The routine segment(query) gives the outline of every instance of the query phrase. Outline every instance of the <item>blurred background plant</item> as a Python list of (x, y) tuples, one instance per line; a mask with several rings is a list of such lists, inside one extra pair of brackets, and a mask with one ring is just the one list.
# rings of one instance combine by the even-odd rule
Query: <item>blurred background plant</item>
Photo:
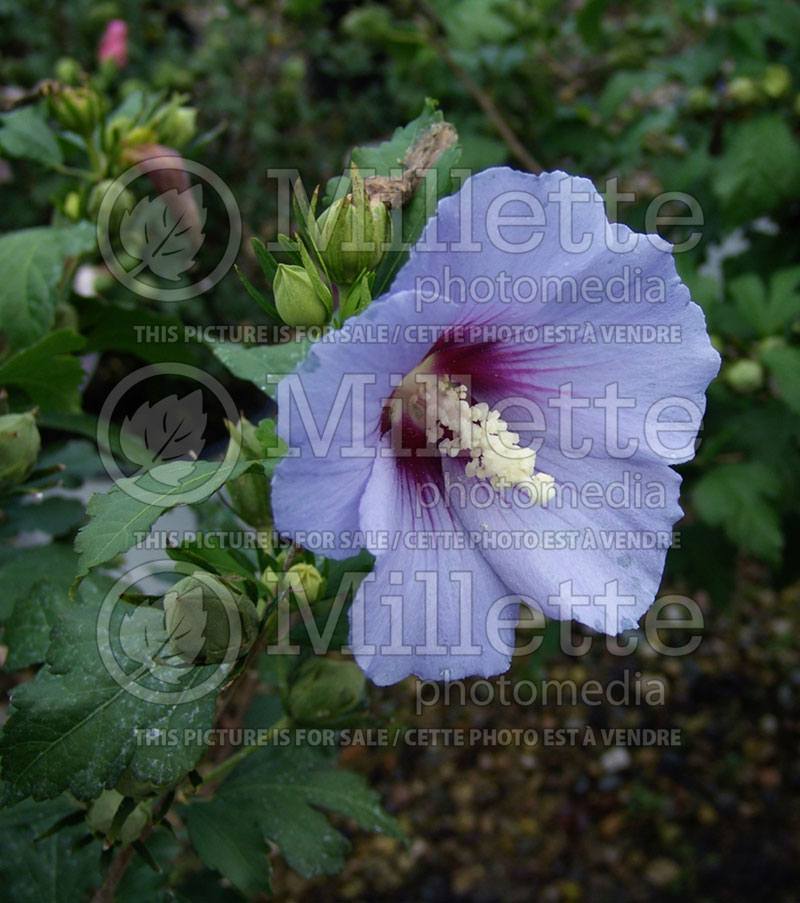
[[(268, 168), (299, 168), (306, 186), (322, 185), (345, 171), (351, 148), (385, 138), (418, 115), (425, 97), (435, 97), (458, 131), (462, 152), (459, 166), (476, 170), (501, 163), (532, 170), (560, 168), (590, 177), (601, 187), (612, 179), (621, 201), (617, 217), (636, 229), (654, 231), (652, 201), (665, 192), (683, 192), (696, 199), (703, 225), (675, 197), (660, 208), (662, 236), (687, 248), (675, 256), (681, 275), (704, 308), (715, 345), (723, 355), (723, 369), (711, 388), (703, 441), (696, 460), (683, 467), (685, 518), (669, 557), (665, 586), (707, 600), (707, 611), (717, 613), (734, 603), (749, 607), (762, 587), (756, 633), (766, 628), (770, 598), (784, 620), (787, 598), (796, 596), (800, 562), (791, 552), (800, 538), (800, 9), (779, 0), (732, 0), (612, 3), (611, 0), (398, 0), (391, 4), (281, 0), (281, 2), (0, 2), (0, 232), (52, 225), (64, 230), (58, 258), (77, 263), (93, 256), (92, 240), (80, 226), (92, 221), (105, 182), (121, 171), (126, 151), (146, 146), (177, 148), (223, 177), (240, 205), (246, 238), (272, 239), (277, 231), (277, 192)], [(110, 385), (145, 361), (176, 354), (177, 346), (136, 345), (130, 339), (131, 324), (270, 322), (270, 311), (256, 307), (233, 272), (201, 298), (166, 308), (134, 296), (107, 278), (92, 298), (69, 293), (70, 269), (58, 287), (50, 319), (33, 337), (6, 328), (0, 366), (20, 394), (11, 403), (16, 413), (38, 406), (36, 415), (46, 446), (32, 479), (55, 462), (50, 429), (92, 432), (80, 415), (96, 414)], [(64, 395), (45, 398), (30, 393), (17, 355), (58, 329), (63, 330), (43, 352), (71, 356), (81, 344), (63, 334), (75, 329), (99, 358), (80, 400), (75, 376), (68, 424), (56, 413), (64, 407)], [(797, 693), (796, 629), (770, 680)], [(258, 290), (270, 296), (249, 240), (244, 240), (238, 265)], [(66, 549), (82, 513), (59, 505), (57, 526), (49, 528)], [(661, 874), (647, 886), (655, 894), (681, 893), (689, 885), (679, 871)], [(197, 362), (231, 382), (203, 345), (182, 347), (188, 361)], [(581, 882), (554, 877), (555, 899), (581, 899)], [(234, 383), (238, 399), (249, 414), (261, 396), (244, 380)], [(226, 240), (209, 217), (207, 251), (212, 255)], [(721, 616), (738, 624), (745, 615), (735, 605)], [(127, 24), (123, 54), (120, 31), (108, 33), (109, 22)], [(88, 467), (72, 446), (78, 480)], [(735, 888), (707, 899), (737, 899)], [(382, 760), (366, 764), (379, 771), (393, 767)], [(797, 787), (797, 767), (785, 779)]]

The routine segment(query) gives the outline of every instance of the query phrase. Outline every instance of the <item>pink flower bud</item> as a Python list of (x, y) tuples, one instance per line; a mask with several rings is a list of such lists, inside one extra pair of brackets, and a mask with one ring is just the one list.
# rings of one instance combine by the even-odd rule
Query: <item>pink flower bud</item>
[(118, 67), (123, 68), (128, 64), (128, 52), (127, 48), (128, 26), (124, 20), (114, 19), (108, 23), (98, 46), (98, 59), (101, 64), (108, 60), (113, 61)]

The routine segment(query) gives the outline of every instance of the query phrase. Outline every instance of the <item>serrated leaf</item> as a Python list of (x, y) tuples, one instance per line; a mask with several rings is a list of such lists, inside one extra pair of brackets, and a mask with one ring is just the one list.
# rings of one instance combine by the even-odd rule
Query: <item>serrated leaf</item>
[(44, 336), (51, 326), (57, 301), (57, 287), (63, 276), (65, 259), (86, 253), (96, 248), (95, 227), (86, 221), (74, 225), (61, 227), (40, 227), (8, 233), (0, 238), (0, 271), (4, 274), (0, 284), (0, 328), (12, 348), (19, 349), (31, 344)]
[(50, 167), (59, 166), (64, 160), (55, 134), (34, 107), (23, 107), (8, 113), (0, 115), (0, 152), (7, 156), (25, 158)]
[[(318, 748), (294, 746), (269, 746), (257, 751), (231, 772), (212, 802), (191, 804), (185, 810), (190, 837), (194, 844), (200, 819), (201, 834), (212, 819), (225, 825), (238, 815), (241, 822), (257, 827), (264, 839), (276, 843), (289, 865), (305, 877), (337, 873), (342, 867), (350, 844), (343, 835), (333, 828), (318, 808), (340, 813), (352, 819), (364, 829), (379, 832), (401, 839), (403, 835), (395, 821), (382, 810), (378, 796), (359, 775), (333, 767), (331, 752)], [(217, 857), (214, 866), (233, 882), (236, 863), (227, 857)], [(207, 847), (206, 838), (201, 836), (201, 846)]]
[(37, 803), (26, 801), (0, 811), (0, 846), (4, 853), (0, 861), (0, 881), (5, 899), (14, 903), (75, 903), (86, 898), (91, 888), (98, 887), (102, 880), (100, 865), (101, 845), (97, 840), (83, 847), (77, 844), (88, 832), (83, 820), (73, 825), (68, 825), (34, 843), (36, 839), (58, 821), (78, 811), (73, 801), (65, 796), (58, 799)]
[(17, 601), (29, 597), (34, 586), (46, 575), (48, 581), (66, 594), (74, 580), (78, 562), (78, 557), (70, 545), (62, 543), (52, 543), (43, 546), (23, 548), (2, 547), (2, 554), (0, 558), (0, 585), (4, 588), (0, 598), (0, 620), (6, 620), (11, 614)]
[(779, 392), (780, 396), (794, 413), (800, 413), (800, 348), (788, 346), (765, 349), (760, 355), (761, 359), (767, 366)]
[[(225, 464), (205, 461), (191, 462), (178, 461), (159, 466), (160, 479), (146, 473), (132, 480), (120, 480), (107, 494), (93, 494), (87, 508), (89, 523), (78, 532), (74, 547), (80, 555), (80, 566), (77, 576), (83, 576), (94, 566), (101, 564), (130, 549), (165, 511), (183, 502), (188, 492), (193, 492), (208, 484), (209, 497), (220, 487), (215, 476)], [(237, 462), (227, 475), (231, 479), (259, 465), (258, 461)], [(168, 474), (178, 469), (181, 474), (185, 473), (186, 465), (191, 465), (191, 471), (174, 485), (167, 484)], [(154, 494), (152, 500), (146, 501), (126, 491), (132, 483), (140, 491)]]
[(51, 632), (58, 622), (60, 613), (70, 604), (66, 590), (60, 589), (45, 580), (33, 586), (30, 592), (15, 605), (13, 612), (4, 625), (3, 642), (10, 649), (4, 666), (6, 670), (12, 671), (44, 662), (49, 645)]
[(35, 497), (15, 496), (3, 501), (3, 518), (0, 524), (0, 538), (11, 538), (23, 531), (40, 531), (55, 537), (60, 537), (68, 533), (80, 525), (84, 518), (84, 507), (80, 500), (52, 495), (43, 498), (37, 493)]
[[(119, 639), (121, 648), (128, 659), (144, 666), (159, 679), (167, 683), (176, 684), (180, 683), (182, 676), (177, 670), (186, 663), (181, 657), (172, 653), (170, 646), (171, 636), (167, 630), (163, 611), (148, 604), (139, 604), (124, 615), (120, 624)], [(187, 657), (190, 660), (199, 653), (203, 643), (202, 629), (205, 623), (205, 613), (202, 609), (202, 596), (200, 596), (200, 605), (203, 621), (199, 633), (199, 641), (193, 655)], [(179, 628), (174, 634), (183, 636)]]
[(80, 360), (70, 353), (82, 348), (85, 342), (84, 338), (68, 328), (48, 334), (31, 345), (13, 355), (0, 366), (0, 387), (15, 386), (23, 390), (31, 401), (42, 410), (80, 411), (79, 387), (85, 376)]
[(295, 367), (305, 358), (309, 345), (308, 340), (269, 345), (260, 345), (247, 348), (236, 343), (222, 343), (214, 345), (212, 349), (215, 356), (234, 376), (251, 382), (267, 395), (274, 396), (277, 382), (285, 375), (294, 371)]
[(389, 176), (396, 175), (404, 166), (406, 153), (413, 146), (419, 135), (435, 123), (442, 122), (444, 118), (435, 101), (427, 97), (420, 115), (405, 126), (396, 128), (390, 140), (383, 142), (376, 147), (357, 147), (352, 151), (351, 160), (360, 170), (375, 171), (376, 175)]
[(710, 525), (723, 527), (729, 538), (745, 551), (773, 562), (778, 562), (783, 543), (776, 503), (781, 491), (780, 481), (774, 472), (761, 462), (753, 461), (722, 465), (709, 470), (696, 484), (693, 497), (695, 507), (700, 517)]
[(260, 892), (270, 893), (271, 865), (256, 822), (246, 814), (228, 808), (222, 811), (218, 806), (197, 804), (187, 808), (187, 826), (191, 842), (200, 858), (206, 866), (219, 872), (246, 895), (254, 895)]
[(800, 315), (800, 266), (777, 270), (770, 279), (769, 308), (767, 323), (767, 329), (769, 333), (776, 332), (792, 322)]
[(185, 457), (191, 453), (199, 457), (205, 444), (203, 436), (207, 423), (207, 415), (203, 408), (203, 391), (198, 389), (181, 398), (176, 395), (168, 396), (151, 405), (147, 402), (142, 403), (131, 418), (125, 417), (120, 430), (120, 446), (126, 458), (140, 467), (150, 469), (158, 462), (171, 462)]
[(734, 225), (769, 212), (784, 202), (794, 199), (800, 190), (800, 146), (780, 114), (769, 113), (744, 122), (731, 124), (726, 150), (719, 163), (712, 181), (713, 191), (722, 204), (728, 219)]
[(202, 185), (198, 184), (179, 192), (175, 187), (152, 198), (148, 197), (141, 199), (132, 211), (124, 211), (120, 226), (120, 240), (126, 252), (141, 263), (128, 274), (133, 278), (147, 268), (155, 275), (168, 280), (175, 281), (194, 264), (196, 255), (205, 240), (204, 228), (208, 210), (202, 206)]
[[(212, 723), (216, 694), (210, 693), (197, 700), (185, 701), (184, 694), (207, 679), (214, 667), (183, 669), (182, 691), (149, 677), (155, 690), (171, 692), (174, 703), (152, 702), (138, 697), (131, 690), (142, 678), (143, 668), (117, 651), (126, 679), (110, 675), (101, 656), (101, 645), (118, 636), (124, 603), (115, 607), (108, 639), (98, 636), (98, 621), (102, 591), (92, 601), (67, 607), (59, 624), (54, 628), (47, 656), (48, 667), (41, 669), (33, 680), (14, 689), (12, 696), (13, 711), (4, 728), (0, 743), (6, 805), (32, 795), (37, 800), (52, 798), (68, 789), (83, 801), (96, 798), (104, 787), (112, 786), (126, 767), (133, 769), (135, 779), (161, 784), (177, 780), (194, 766), (204, 749), (199, 743), (180, 743), (183, 730), (206, 730)], [(173, 729), (179, 742), (163, 744), (137, 744), (137, 736), (148, 731)]]

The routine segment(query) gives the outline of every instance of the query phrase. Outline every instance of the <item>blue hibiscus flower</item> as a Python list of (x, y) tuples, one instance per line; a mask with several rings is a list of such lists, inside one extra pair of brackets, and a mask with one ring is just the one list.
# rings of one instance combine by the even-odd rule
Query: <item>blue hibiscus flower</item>
[(279, 385), (279, 432), (292, 449), (274, 474), (273, 507), (277, 529), (335, 558), (347, 558), (363, 545), (377, 557), (374, 570), (361, 585), (352, 604), (350, 644), (358, 662), (373, 681), (384, 686), (412, 674), (427, 679), (496, 675), (509, 667), (520, 599), (552, 618), (577, 620), (609, 635), (636, 626), (658, 590), (673, 526), (683, 513), (678, 504), (680, 477), (670, 466), (692, 458), (708, 386), (720, 363), (708, 337), (703, 314), (679, 279), (668, 242), (608, 222), (602, 200), (591, 182), (558, 172), (533, 175), (496, 167), (474, 176), (441, 204), (387, 294), (313, 347), (298, 371)]

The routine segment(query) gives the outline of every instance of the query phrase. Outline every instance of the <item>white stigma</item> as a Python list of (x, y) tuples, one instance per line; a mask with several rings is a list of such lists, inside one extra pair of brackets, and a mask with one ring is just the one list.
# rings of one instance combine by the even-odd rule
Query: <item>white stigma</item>
[(545, 504), (555, 493), (554, 477), (535, 470), (536, 451), (519, 446), (519, 434), (512, 432), (497, 410), (491, 410), (487, 403), (468, 404), (468, 387), (440, 377), (433, 392), (432, 380), (427, 379), (419, 395), (425, 406), (426, 437), (430, 445), (437, 446), (441, 454), (453, 457), (467, 450), (472, 458), (465, 466), (465, 475), (487, 480), (495, 491), (521, 486), (527, 488), (534, 503)]

